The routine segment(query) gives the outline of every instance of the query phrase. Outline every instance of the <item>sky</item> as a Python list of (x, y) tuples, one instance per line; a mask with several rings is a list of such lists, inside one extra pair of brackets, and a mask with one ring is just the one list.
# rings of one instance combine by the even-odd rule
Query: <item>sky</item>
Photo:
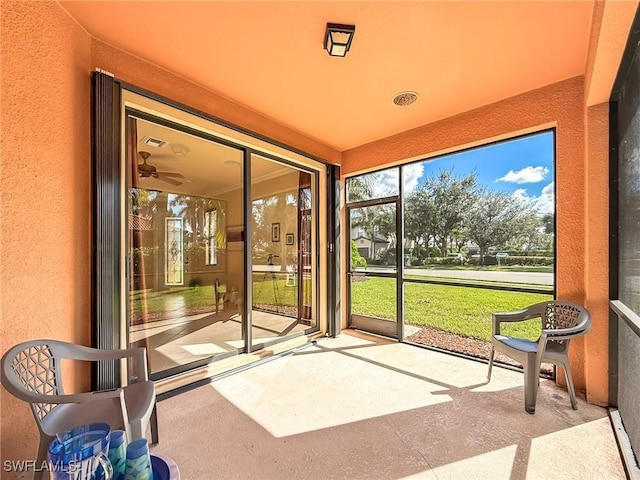
[[(405, 194), (413, 190), (424, 183), (428, 177), (436, 175), (443, 169), (451, 169), (456, 176), (465, 176), (476, 171), (478, 184), (489, 189), (506, 192), (517, 198), (531, 203), (536, 206), (541, 214), (554, 212), (554, 132), (545, 132), (536, 134), (443, 156), (421, 162), (417, 162), (403, 167), (404, 184)], [(376, 184), (380, 190), (397, 190), (397, 169), (379, 173)]]

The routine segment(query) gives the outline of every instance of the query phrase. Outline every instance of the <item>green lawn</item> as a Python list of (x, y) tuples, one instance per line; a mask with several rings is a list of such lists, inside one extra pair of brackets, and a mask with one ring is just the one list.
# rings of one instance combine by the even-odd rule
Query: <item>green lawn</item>
[[(552, 299), (552, 295), (514, 292), (476, 288), (414, 283), (405, 282), (405, 319), (410, 324), (436, 327), (463, 336), (485, 340), (489, 340), (491, 329), (491, 314), (495, 312), (513, 311), (534, 303)], [(157, 292), (137, 292), (131, 295), (131, 315), (135, 318), (144, 314), (155, 315), (155, 319), (176, 317), (195, 312), (198, 308), (214, 306), (214, 286), (184, 287)], [(396, 300), (395, 279), (367, 277), (364, 281), (352, 282), (352, 313), (394, 320)], [(270, 305), (297, 306), (297, 287), (285, 286), (285, 279), (263, 280), (264, 276), (254, 275), (253, 301), (255, 305)], [(539, 333), (540, 325), (538, 319), (513, 325), (506, 325), (504, 330), (507, 334), (536, 339)], [(274, 286), (278, 289), (279, 301), (276, 301)], [(305, 288), (310, 296), (310, 288)]]
[[(491, 313), (517, 310), (531, 304), (552, 299), (550, 295), (429, 284), (405, 283), (405, 318), (408, 323), (421, 326), (431, 326), (467, 337), (489, 340), (491, 332)], [(394, 320), (396, 299), (395, 279), (377, 278), (368, 277), (366, 281), (352, 282), (352, 313)], [(505, 334), (534, 339), (538, 337), (540, 330), (540, 320), (531, 321), (508, 325), (503, 330)]]
[[(253, 305), (274, 305), (297, 306), (297, 297), (298, 289), (296, 285), (288, 286), (285, 279), (281, 279), (279, 274), (275, 280), (268, 278), (266, 280), (262, 274), (253, 274)], [(305, 305), (309, 305), (311, 297), (310, 279), (306, 279), (305, 291), (306, 297)]]
[[(204, 307), (211, 307), (215, 308), (214, 291), (213, 285), (193, 287), (178, 287), (156, 292), (133, 292), (130, 299), (131, 316), (135, 319), (143, 314), (161, 316), (153, 319), (172, 318), (191, 314)], [(263, 274), (253, 274), (253, 304), (258, 305), (270, 305), (297, 306), (297, 286), (286, 286), (286, 281), (281, 274), (273, 281), (269, 276), (265, 280)], [(310, 304), (311, 290), (309, 284), (305, 290), (307, 297), (306, 304)], [(310, 283), (310, 279), (305, 281)]]
[(214, 288), (212, 284), (208, 286), (174, 288), (162, 291), (154, 292), (135, 292), (131, 295), (130, 307), (132, 316), (140, 315), (144, 312), (153, 314), (165, 311), (169, 312), (176, 311), (187, 311), (194, 308), (209, 306), (214, 306)]

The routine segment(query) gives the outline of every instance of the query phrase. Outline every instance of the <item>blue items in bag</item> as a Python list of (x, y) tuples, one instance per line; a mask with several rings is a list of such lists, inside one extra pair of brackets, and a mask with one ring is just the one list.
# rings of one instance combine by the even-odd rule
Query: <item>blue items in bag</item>
[(153, 476), (150, 456), (148, 443), (146, 439), (142, 438), (132, 442), (128, 445), (126, 455), (127, 459), (126, 461), (125, 480), (152, 480)]
[(124, 480), (125, 476), (127, 443), (125, 430), (115, 430), (110, 433), (109, 440), (109, 451), (108, 456), (113, 468), (113, 480)]
[(56, 435), (56, 439), (51, 442), (48, 449), (48, 456), (50, 471), (51, 480), (111, 480), (113, 476), (113, 470), (108, 458), (110, 428), (108, 424), (102, 423), (90, 423)]

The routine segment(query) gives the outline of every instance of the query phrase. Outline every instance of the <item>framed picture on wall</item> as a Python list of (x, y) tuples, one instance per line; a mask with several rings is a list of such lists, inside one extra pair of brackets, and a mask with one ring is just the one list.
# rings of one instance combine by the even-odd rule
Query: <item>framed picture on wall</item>
[(292, 233), (287, 233), (286, 236), (286, 245), (294, 245), (294, 234)]
[(272, 226), (272, 242), (280, 242), (280, 223), (273, 223)]

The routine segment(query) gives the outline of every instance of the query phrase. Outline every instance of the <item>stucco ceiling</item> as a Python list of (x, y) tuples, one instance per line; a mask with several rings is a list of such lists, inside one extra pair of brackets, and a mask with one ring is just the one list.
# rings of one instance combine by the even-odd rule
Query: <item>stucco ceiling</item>
[[(341, 151), (565, 79), (585, 74), (593, 1), (472, 1), (325, 1), (138, 2), (87, 2), (61, 1), (61, 5), (94, 37), (164, 68)], [(351, 50), (345, 58), (329, 57), (322, 47), (325, 27), (328, 22), (357, 25)], [(418, 92), (420, 100), (408, 107), (393, 106), (392, 97), (405, 89)]]

